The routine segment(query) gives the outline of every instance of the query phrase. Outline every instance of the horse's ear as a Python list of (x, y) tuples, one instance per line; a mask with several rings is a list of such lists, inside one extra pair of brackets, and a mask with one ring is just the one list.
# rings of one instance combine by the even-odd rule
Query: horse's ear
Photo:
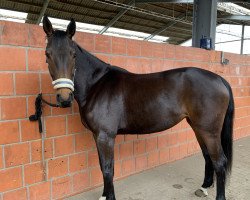
[(48, 15), (44, 15), (43, 20), (43, 27), (44, 31), (47, 35), (48, 37), (52, 35), (54, 32), (52, 25), (50, 21), (47, 16)]
[(72, 18), (68, 26), (67, 27), (66, 34), (67, 32), (68, 37), (72, 39), (72, 38), (74, 35), (76, 31), (76, 24), (74, 19)]

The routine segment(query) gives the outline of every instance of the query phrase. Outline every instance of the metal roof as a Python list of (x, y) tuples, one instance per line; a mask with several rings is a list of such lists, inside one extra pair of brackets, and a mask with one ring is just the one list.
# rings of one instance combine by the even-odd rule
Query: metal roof
[[(143, 32), (151, 34), (147, 39), (147, 40), (151, 38), (155, 35), (159, 35), (169, 37), (167, 42), (173, 44), (180, 44), (192, 37), (192, 21), (193, 7), (192, 0), (64, 0), (66, 1), (52, 0), (0, 0), (0, 8), (5, 9), (24, 12), (28, 13), (26, 23), (34, 24), (40, 22), (40, 21), (44, 13), (50, 17), (68, 20), (73, 17), (76, 21), (91, 24), (106, 26), (106, 28), (111, 27)], [(236, 13), (238, 12), (219, 8), (217, 13), (218, 19), (218, 24), (241, 24), (250, 25), (250, 15), (240, 15)], [(245, 8), (250, 9), (250, 1), (230, 0), (217, 0), (220, 2), (233, 2)], [(106, 31), (103, 29), (102, 33)]]

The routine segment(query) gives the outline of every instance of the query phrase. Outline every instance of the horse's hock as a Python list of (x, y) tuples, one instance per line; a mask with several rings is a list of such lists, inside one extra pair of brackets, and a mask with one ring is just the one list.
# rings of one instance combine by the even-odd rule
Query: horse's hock
[[(45, 145), (45, 159), (47, 167), (46, 181), (44, 181), (41, 155), (41, 136), (39, 132), (37, 123), (29, 122), (28, 117), (35, 112), (34, 104), (36, 95), (41, 92), (47, 101), (55, 101), (55, 95), (45, 61), (45, 34), (40, 26), (0, 21), (0, 71), (0, 181), (0, 199), (51, 199), (55, 199), (64, 197), (88, 190), (102, 184), (102, 177), (98, 161), (97, 153), (91, 133), (82, 127), (76, 103), (70, 108), (63, 109), (44, 106), (44, 130), (46, 134)], [(236, 110), (234, 129), (235, 140), (249, 135), (250, 111), (249, 85), (250, 81), (250, 57), (226, 53), (225, 57), (230, 60), (230, 65), (221, 65), (221, 52), (208, 51), (200, 49), (162, 44), (84, 33), (77, 33), (75, 39), (82, 47), (91, 52), (106, 62), (123, 67), (135, 73), (146, 73), (181, 67), (194, 66), (210, 70), (224, 77), (232, 86), (235, 98)], [(184, 120), (176, 126), (160, 134), (142, 135), (128, 135), (116, 137), (115, 154), (115, 178), (119, 179), (165, 163), (171, 162), (194, 154), (199, 151), (199, 147), (191, 128)]]

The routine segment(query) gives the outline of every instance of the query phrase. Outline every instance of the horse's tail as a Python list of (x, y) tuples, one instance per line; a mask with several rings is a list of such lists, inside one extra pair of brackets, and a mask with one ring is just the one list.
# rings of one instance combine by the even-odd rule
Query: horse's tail
[(227, 89), (228, 89), (230, 97), (229, 99), (229, 103), (225, 117), (221, 134), (221, 142), (224, 153), (227, 159), (227, 164), (226, 169), (227, 173), (231, 173), (233, 154), (233, 130), (234, 112), (234, 102), (232, 90), (229, 84), (226, 80), (222, 78), (222, 80)]

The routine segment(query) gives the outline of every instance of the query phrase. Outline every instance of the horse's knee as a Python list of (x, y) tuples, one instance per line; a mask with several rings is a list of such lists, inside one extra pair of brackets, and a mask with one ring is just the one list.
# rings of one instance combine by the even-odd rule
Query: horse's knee
[(104, 179), (112, 179), (113, 178), (113, 174), (112, 170), (105, 170), (104, 169), (103, 174)]

